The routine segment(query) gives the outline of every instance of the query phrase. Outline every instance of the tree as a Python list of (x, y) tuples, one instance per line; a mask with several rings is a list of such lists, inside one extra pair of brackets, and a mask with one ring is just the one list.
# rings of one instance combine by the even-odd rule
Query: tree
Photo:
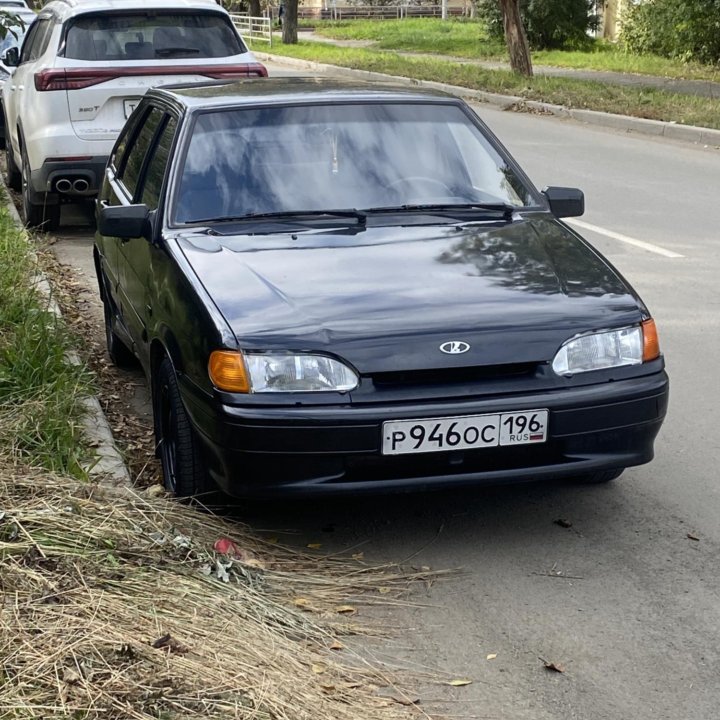
[(505, 39), (509, 55), (511, 68), (515, 72), (528, 77), (532, 76), (533, 72), (528, 41), (522, 21), (520, 11), (520, 0), (499, 0), (502, 14)]
[(251, 17), (258, 17), (262, 16), (261, 1), (259, 0), (249, 0), (249, 13)]
[(284, 11), (282, 21), (282, 42), (286, 44), (297, 44), (298, 40), (297, 28), (298, 26), (298, 0), (283, 0)]

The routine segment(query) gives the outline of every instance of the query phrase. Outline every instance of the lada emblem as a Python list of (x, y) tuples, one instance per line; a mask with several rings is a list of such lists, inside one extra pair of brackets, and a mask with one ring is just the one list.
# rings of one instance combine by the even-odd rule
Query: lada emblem
[(470, 350), (470, 345), (463, 341), (456, 341), (448, 341), (444, 343), (439, 346), (440, 351), (446, 354), (461, 354), (466, 352)]

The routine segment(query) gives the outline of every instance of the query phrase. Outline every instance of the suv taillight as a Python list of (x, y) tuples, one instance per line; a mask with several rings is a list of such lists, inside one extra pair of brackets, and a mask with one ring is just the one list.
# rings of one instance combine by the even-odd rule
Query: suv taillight
[(72, 90), (85, 88), (120, 77), (183, 75), (201, 75), (215, 79), (235, 79), (253, 77), (267, 77), (267, 69), (257, 62), (237, 65), (186, 65), (162, 66), (158, 65), (148, 66), (78, 68), (49, 69), (36, 73), (34, 77), (35, 88), (39, 91)]

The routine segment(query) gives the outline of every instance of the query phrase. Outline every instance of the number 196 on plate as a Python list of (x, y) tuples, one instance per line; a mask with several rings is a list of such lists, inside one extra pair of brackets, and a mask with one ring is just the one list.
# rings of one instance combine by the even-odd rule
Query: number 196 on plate
[(384, 455), (434, 452), (541, 443), (547, 440), (548, 410), (542, 409), (519, 412), (424, 419), (393, 421), (383, 423), (383, 436), (382, 451)]

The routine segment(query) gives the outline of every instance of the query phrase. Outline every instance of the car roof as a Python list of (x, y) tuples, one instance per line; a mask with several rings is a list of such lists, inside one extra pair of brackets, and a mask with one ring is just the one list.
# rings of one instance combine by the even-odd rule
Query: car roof
[(52, 0), (44, 6), (40, 12), (53, 11), (63, 19), (90, 12), (102, 12), (142, 10), (158, 9), (184, 11), (196, 9), (226, 12), (215, 0)]
[(459, 102), (458, 98), (438, 90), (405, 86), (396, 83), (372, 82), (311, 77), (281, 77), (277, 78), (238, 80), (230, 82), (214, 82), (170, 85), (154, 88), (148, 92), (148, 96), (157, 96), (172, 101), (193, 110), (234, 106), (278, 104), (374, 101), (433, 102)]

